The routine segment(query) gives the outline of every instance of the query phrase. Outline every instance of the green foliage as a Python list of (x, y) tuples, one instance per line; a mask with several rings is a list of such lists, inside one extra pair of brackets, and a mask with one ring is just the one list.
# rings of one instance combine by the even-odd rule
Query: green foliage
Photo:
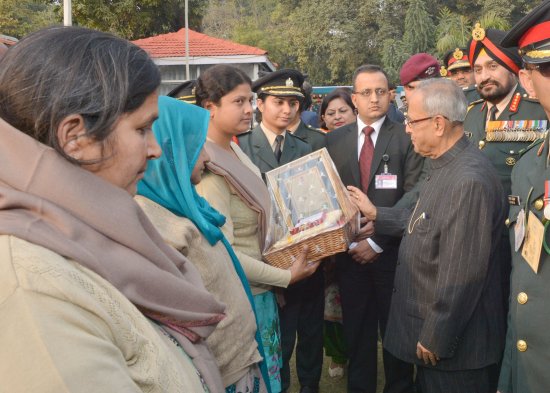
[(410, 54), (402, 41), (396, 40), (392, 38), (389, 38), (384, 41), (383, 46), (383, 53), (382, 60), (383, 66), (390, 80), (397, 84), (399, 83), (399, 72), (403, 63), (407, 60)]
[[(128, 39), (136, 39), (177, 30), (183, 27), (185, 23), (185, 0), (112, 0), (108, 1), (100, 0), (73, 0), (73, 24), (84, 26), (104, 31), (112, 32)], [(206, 3), (200, 0), (189, 0), (189, 24), (191, 28), (198, 29), (201, 23), (202, 14), (205, 9)]]
[(443, 7), (440, 12), (438, 25), (436, 31), (437, 40), (436, 47), (438, 53), (441, 57), (448, 51), (458, 47), (465, 47), (471, 36), (472, 26), (471, 22), (466, 16), (453, 12), (448, 7)]
[(433, 46), (433, 37), (435, 29), (432, 19), (426, 8), (426, 4), (424, 0), (410, 0), (405, 19), (405, 32), (403, 40), (408, 52), (411, 54), (422, 52), (428, 52), (432, 51)]
[(511, 27), (507, 19), (502, 17), (496, 12), (492, 11), (489, 11), (476, 21), (480, 23), (482, 27), (486, 29), (489, 28), (504, 30), (507, 30)]
[[(507, 29), (527, 12), (544, 0), (288, 0), (189, 0), (189, 20), (191, 28), (211, 35), (262, 48), (268, 51), (270, 59), (280, 67), (294, 67), (308, 74), (311, 82), (318, 85), (333, 84), (349, 84), (354, 69), (364, 63), (382, 64), (393, 81), (398, 81), (398, 73), (404, 61), (412, 54), (419, 52), (437, 53), (440, 57), (448, 50), (464, 46), (470, 38), (473, 24), (479, 22), (486, 28)], [(73, 23), (105, 31), (111, 31), (129, 40), (178, 30), (184, 26), (184, 0), (73, 0)], [(44, 26), (62, 22), (62, 0), (0, 0), (0, 33), (19, 37)]]
[(48, 1), (18, 0), (0, 0), (0, 33), (18, 38), (20, 38), (32, 31), (57, 23), (58, 21), (55, 14), (56, 5)]

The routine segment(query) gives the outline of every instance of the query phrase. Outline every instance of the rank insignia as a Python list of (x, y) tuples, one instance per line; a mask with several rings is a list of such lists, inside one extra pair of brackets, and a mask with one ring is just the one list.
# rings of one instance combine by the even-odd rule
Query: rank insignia
[(513, 157), (507, 157), (506, 160), (506, 164), (509, 166), (514, 166), (516, 162), (516, 159)]
[(486, 34), (484, 28), (481, 27), (480, 23), (476, 23), (474, 28), (472, 32), (472, 36), (475, 41), (481, 41), (485, 38)]
[(520, 197), (515, 195), (508, 195), (508, 201), (510, 205), (512, 205), (519, 206), (521, 202), (520, 201)]
[(516, 93), (513, 97), (512, 99), (509, 107), (509, 111), (514, 113), (518, 111), (520, 100), (521, 102), (521, 95), (520, 93)]
[(445, 66), (441, 66), (440, 70), (440, 74), (442, 77), (446, 77), (448, 74), (448, 72)]
[(293, 80), (289, 77), (285, 82), (286, 87), (293, 87), (294, 85), (294, 84)]
[(461, 60), (464, 56), (464, 54), (462, 50), (459, 49), (461, 48), (456, 48), (453, 54), (453, 57), (457, 60)]

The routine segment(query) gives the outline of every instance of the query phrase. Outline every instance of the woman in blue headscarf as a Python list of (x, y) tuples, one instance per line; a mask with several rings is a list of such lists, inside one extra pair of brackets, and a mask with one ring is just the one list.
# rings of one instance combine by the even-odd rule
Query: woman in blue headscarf
[(225, 222), (225, 217), (212, 208), (205, 199), (196, 194), (195, 186), (199, 181), (208, 157), (203, 149), (208, 128), (209, 112), (201, 108), (167, 97), (159, 97), (159, 119), (154, 123), (153, 130), (163, 152), (162, 157), (148, 166), (143, 179), (139, 184), (137, 201), (161, 234), (166, 242), (184, 254), (198, 269), (208, 290), (227, 305), (225, 316), (207, 342), (216, 358), (228, 393), (239, 392), (270, 392), (264, 381), (267, 379), (267, 370), (262, 360), (263, 350), (258, 344), (259, 338), (250, 289), (239, 262), (229, 243), (225, 238), (220, 228)]

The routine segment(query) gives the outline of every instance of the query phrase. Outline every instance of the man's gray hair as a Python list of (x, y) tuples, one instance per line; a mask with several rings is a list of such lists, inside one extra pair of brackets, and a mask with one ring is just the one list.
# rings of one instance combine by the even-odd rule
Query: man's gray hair
[(442, 115), (452, 122), (464, 122), (466, 116), (468, 104), (467, 100), (461, 88), (452, 81), (444, 78), (435, 78), (421, 81), (416, 89), (415, 93), (422, 93), (423, 97), (423, 109), (429, 116)]

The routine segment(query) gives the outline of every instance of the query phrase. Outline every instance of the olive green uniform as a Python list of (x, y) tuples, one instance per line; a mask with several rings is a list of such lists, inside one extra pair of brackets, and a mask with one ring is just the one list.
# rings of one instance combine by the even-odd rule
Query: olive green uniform
[[(487, 117), (487, 104), (485, 100), (480, 100), (473, 103), (470, 107), (464, 123), (464, 130), (474, 143), (479, 145), (482, 150), (490, 160), (496, 168), (502, 183), (506, 195), (510, 195), (510, 180), (511, 172), (515, 163), (519, 159), (521, 150), (529, 146), (533, 142), (490, 142), (486, 140), (485, 126)], [(496, 120), (546, 120), (547, 118), (543, 109), (540, 105), (537, 100), (528, 98), (522, 89), (518, 86), (513, 96), (520, 94), (520, 98), (516, 108), (514, 108), (514, 96), (509, 105), (500, 113)]]
[(260, 170), (263, 178), (265, 173), (280, 166), (290, 162), (310, 153), (313, 148), (303, 140), (287, 131), (284, 142), (280, 161), (278, 163), (272, 148), (260, 125), (258, 125), (251, 131), (238, 135), (239, 146), (247, 155), (251, 160)]
[[(512, 141), (500, 142), (487, 141), (487, 135), (485, 128), (488, 106), (485, 100), (479, 100), (470, 106), (464, 125), (465, 132), (470, 136), (472, 141), (479, 146), (495, 167), (502, 183), (505, 195), (511, 195), (511, 172), (520, 156), (520, 151), (527, 148), (532, 142), (516, 142)], [(547, 120), (546, 114), (537, 100), (529, 99), (518, 84), (511, 101), (495, 120)], [(501, 270), (503, 299), (505, 310), (507, 310), (511, 268), (511, 250), (509, 246), (509, 238), (507, 229), (503, 234), (499, 249), (499, 258), (501, 262)]]
[[(534, 393), (550, 391), (550, 334), (548, 330), (550, 326), (550, 268), (550, 256), (543, 246), (537, 273), (534, 272), (523, 257), (521, 247), (517, 252), (512, 251), (512, 268), (509, 323), (499, 385), (499, 390), (505, 393)], [(519, 203), (510, 206), (509, 218), (506, 223), (509, 227), (512, 250), (515, 242), (515, 225), (519, 213), (523, 208), (527, 217), (531, 211), (544, 224), (543, 207), (545, 181), (550, 179), (550, 168), (547, 163), (548, 150), (548, 137), (542, 147), (540, 142), (531, 147), (516, 164), (512, 173), (512, 195), (519, 196)], [(544, 238), (550, 244), (550, 234), (545, 230)]]
[(297, 128), (292, 134), (300, 138), (306, 142), (312, 147), (312, 151), (318, 150), (326, 146), (326, 134), (318, 129), (306, 124), (301, 120)]
[(472, 104), (473, 102), (477, 101), (481, 98), (477, 89), (476, 85), (472, 85), (472, 86), (462, 88), (463, 91), (467, 99), (468, 103), (468, 104)]

